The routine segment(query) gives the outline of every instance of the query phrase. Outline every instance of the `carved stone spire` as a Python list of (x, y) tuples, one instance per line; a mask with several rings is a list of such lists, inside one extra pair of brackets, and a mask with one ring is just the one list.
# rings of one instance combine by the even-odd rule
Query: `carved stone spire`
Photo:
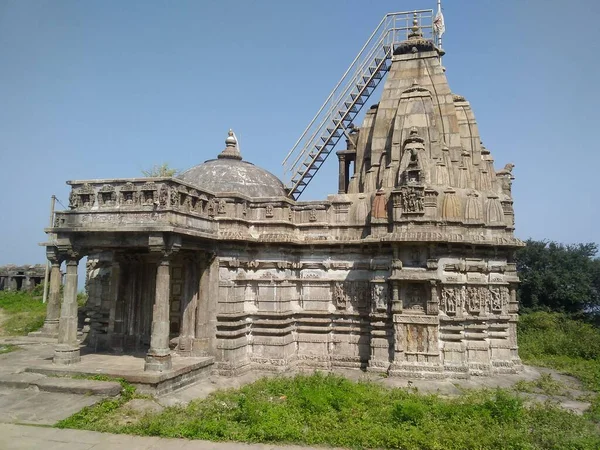
[(238, 143), (233, 131), (230, 129), (228, 133), (228, 136), (225, 141), (226, 147), (218, 156), (219, 159), (229, 159), (242, 160), (242, 157), (238, 147)]

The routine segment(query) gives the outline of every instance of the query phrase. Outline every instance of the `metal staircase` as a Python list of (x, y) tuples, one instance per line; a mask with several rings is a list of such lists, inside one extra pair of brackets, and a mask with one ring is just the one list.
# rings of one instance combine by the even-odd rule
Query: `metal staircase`
[(368, 99), (390, 68), (393, 51), (396, 45), (407, 39), (416, 20), (426, 38), (432, 38), (433, 9), (386, 14), (352, 63), (295, 144), (282, 163), (284, 169), (289, 197), (297, 200), (337, 144)]

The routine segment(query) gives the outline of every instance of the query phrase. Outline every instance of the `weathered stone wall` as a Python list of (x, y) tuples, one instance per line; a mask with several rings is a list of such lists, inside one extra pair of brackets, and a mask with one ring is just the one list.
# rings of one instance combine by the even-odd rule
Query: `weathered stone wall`
[(45, 266), (40, 264), (36, 265), (28, 265), (20, 266), (12, 265), (0, 266), (0, 290), (20, 290), (29, 291), (33, 289), (38, 285), (44, 283), (45, 271)]

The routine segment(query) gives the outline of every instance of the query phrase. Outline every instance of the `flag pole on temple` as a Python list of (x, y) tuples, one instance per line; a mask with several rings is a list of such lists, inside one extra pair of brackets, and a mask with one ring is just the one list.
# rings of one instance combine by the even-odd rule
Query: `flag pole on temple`
[(441, 0), (437, 0), (437, 12), (434, 19), (433, 23), (433, 27), (435, 32), (437, 36), (437, 44), (438, 48), (442, 49), (442, 37), (445, 31), (445, 24), (441, 4)]

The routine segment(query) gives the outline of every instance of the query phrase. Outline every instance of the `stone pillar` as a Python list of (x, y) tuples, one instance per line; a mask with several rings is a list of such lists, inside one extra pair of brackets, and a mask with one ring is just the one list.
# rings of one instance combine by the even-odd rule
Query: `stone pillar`
[(170, 288), (170, 257), (166, 255), (161, 258), (157, 269), (155, 297), (155, 302), (153, 308), (153, 318), (151, 335), (150, 348), (146, 356), (145, 371), (163, 371), (171, 369), (172, 365), (169, 344), (169, 310)]
[(111, 271), (110, 294), (109, 293), (110, 303), (109, 315), (108, 334), (109, 345), (114, 352), (123, 352), (124, 344), (123, 321), (123, 303), (120, 299), (121, 293), (119, 288), (121, 281), (121, 261), (117, 260), (117, 255), (114, 255)]
[(338, 154), (339, 164), (339, 181), (338, 194), (342, 194), (346, 193), (347, 182), (346, 181), (347, 177), (346, 168), (346, 157), (342, 154)]
[(60, 261), (58, 258), (54, 258), (49, 260), (51, 261), (51, 266), (48, 297), (47, 304), (46, 317), (41, 333), (50, 337), (57, 337), (58, 335), (59, 321), (61, 309), (60, 289), (62, 280), (61, 279), (62, 275), (60, 269)]
[(181, 307), (181, 312), (182, 316), (178, 350), (179, 355), (191, 356), (193, 343), (195, 335), (196, 315), (197, 302), (199, 291), (199, 261), (195, 256), (187, 255), (184, 259), (184, 282), (183, 295)]
[(56, 364), (67, 365), (76, 363), (80, 361), (80, 353), (79, 344), (77, 340), (77, 329), (78, 321), (77, 312), (78, 308), (77, 301), (78, 273), (77, 275), (79, 256), (75, 254), (70, 254), (66, 260), (66, 271), (64, 291), (64, 297), (61, 308), (58, 331), (58, 344), (55, 350), (53, 362)]

